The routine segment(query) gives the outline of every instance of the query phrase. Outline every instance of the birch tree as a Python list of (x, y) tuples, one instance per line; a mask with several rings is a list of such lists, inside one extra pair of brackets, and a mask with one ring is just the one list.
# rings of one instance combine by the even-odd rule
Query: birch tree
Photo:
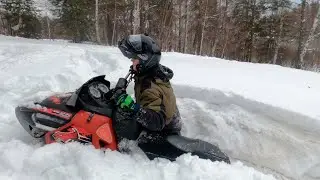
[(133, 17), (134, 18), (133, 23), (133, 34), (137, 34), (139, 30), (140, 26), (140, 0), (134, 0), (134, 4)]

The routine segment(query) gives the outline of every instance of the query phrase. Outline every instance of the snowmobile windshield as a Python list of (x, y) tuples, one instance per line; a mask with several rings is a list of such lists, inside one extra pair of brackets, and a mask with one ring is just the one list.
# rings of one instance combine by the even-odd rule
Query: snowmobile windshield
[(110, 82), (104, 79), (105, 77), (105, 75), (101, 75), (103, 76), (98, 76), (93, 78), (89, 80), (85, 83), (78, 89), (73, 93), (69, 99), (66, 104), (67, 106), (76, 107), (80, 94), (84, 94), (82, 93), (88, 94), (88, 91), (85, 91), (86, 87), (88, 90), (88, 86), (93, 83), (95, 82), (99, 82), (97, 87), (102, 91), (105, 93), (104, 91), (106, 91), (110, 89)]

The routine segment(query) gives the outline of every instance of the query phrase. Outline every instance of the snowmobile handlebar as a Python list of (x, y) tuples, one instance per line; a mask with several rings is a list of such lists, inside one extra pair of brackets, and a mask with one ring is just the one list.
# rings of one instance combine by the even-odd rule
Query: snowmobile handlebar
[(117, 83), (115, 87), (115, 89), (121, 89), (125, 90), (133, 78), (134, 74), (132, 68), (130, 68), (129, 72), (127, 74), (124, 78), (119, 78)]
[(117, 83), (114, 89), (114, 94), (112, 98), (113, 99), (115, 99), (121, 95), (126, 92), (126, 89), (132, 80), (134, 76), (134, 74), (132, 68), (130, 68), (129, 72), (127, 74), (124, 78), (119, 78)]

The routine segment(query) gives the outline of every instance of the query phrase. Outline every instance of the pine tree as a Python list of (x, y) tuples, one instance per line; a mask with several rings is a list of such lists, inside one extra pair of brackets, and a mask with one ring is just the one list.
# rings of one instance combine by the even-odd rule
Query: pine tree
[(59, 18), (60, 23), (64, 26), (67, 34), (72, 37), (72, 38), (74, 42), (78, 42), (89, 41), (93, 39), (92, 37), (93, 37), (91, 32), (95, 32), (94, 26), (95, 22), (95, 3), (92, 2), (94, 1), (84, 0), (74, 0), (70, 1), (60, 0), (50, 0), (51, 3), (56, 6), (55, 13)]
[(15, 36), (19, 36), (29, 38), (36, 38), (40, 37), (41, 29), (41, 25), (37, 15), (37, 11), (35, 10), (34, 5), (32, 0), (0, 0), (2, 7), (4, 10), (4, 19), (6, 20), (7, 24), (7, 30), (10, 35)]

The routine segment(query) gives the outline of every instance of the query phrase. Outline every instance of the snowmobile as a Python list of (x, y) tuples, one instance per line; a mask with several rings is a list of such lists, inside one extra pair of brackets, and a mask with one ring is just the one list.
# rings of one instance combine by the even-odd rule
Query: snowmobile
[(222, 161), (230, 164), (229, 157), (216, 146), (207, 142), (197, 139), (193, 139), (185, 137), (179, 134), (153, 135), (158, 133), (146, 133), (141, 126), (133, 120), (129, 118), (128, 114), (116, 106), (115, 99), (119, 95), (126, 92), (126, 89), (133, 78), (134, 74), (131, 69), (124, 78), (120, 78), (114, 88), (110, 89), (111, 83), (105, 79), (105, 75), (96, 76), (87, 81), (79, 88), (76, 91), (52, 95), (39, 102), (35, 102), (31, 105), (21, 105), (15, 108), (16, 117), (25, 130), (34, 138), (42, 140), (45, 144), (58, 143), (78, 142), (92, 145), (98, 149), (108, 149), (120, 151), (119, 142), (125, 139), (136, 141), (138, 146), (146, 155), (149, 159), (160, 158), (165, 158), (172, 161), (184, 153), (190, 153), (204, 159), (208, 159), (212, 161)]

